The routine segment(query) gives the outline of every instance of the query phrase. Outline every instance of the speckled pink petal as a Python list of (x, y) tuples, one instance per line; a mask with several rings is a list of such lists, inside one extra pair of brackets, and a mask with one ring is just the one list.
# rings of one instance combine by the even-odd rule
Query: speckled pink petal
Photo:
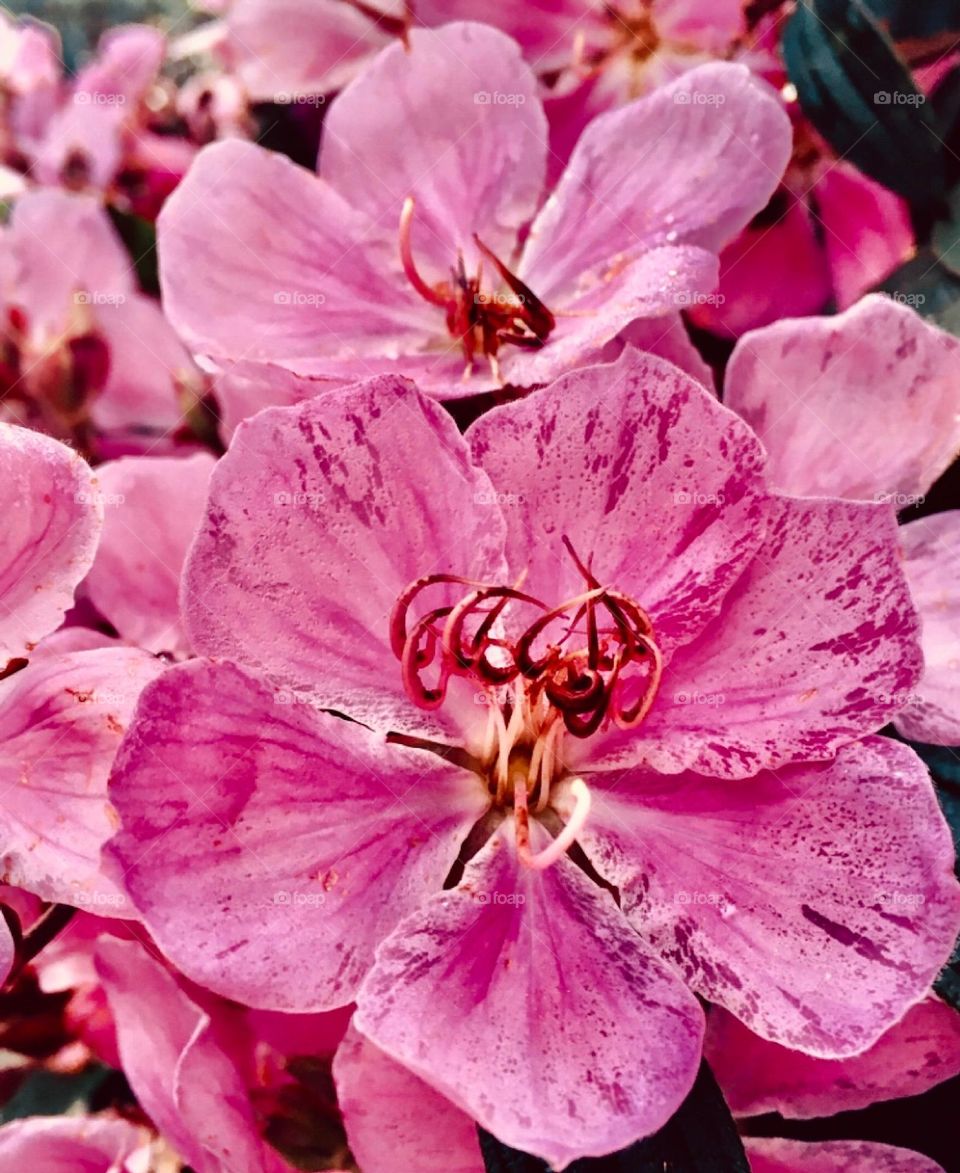
[(27, 668), (0, 684), (0, 791), (5, 795), (0, 812), (6, 881), (24, 887), (46, 900), (69, 904), (107, 916), (131, 917), (131, 910), (121, 890), (104, 876), (100, 866), (100, 849), (117, 828), (116, 818), (107, 798), (107, 780), (113, 760), (142, 688), (163, 669), (163, 664), (137, 649), (116, 647), (38, 656)]
[(647, 97), (593, 119), (580, 138), (557, 189), (534, 222), (519, 273), (548, 305), (569, 303), (642, 252), (656, 245), (689, 244), (717, 252), (765, 206), (776, 188), (790, 154), (791, 136), (788, 119), (774, 93), (740, 65), (714, 64), (699, 67)]
[(0, 1128), (0, 1165), (11, 1170), (30, 1169), (32, 1173), (130, 1173), (142, 1167), (141, 1163), (131, 1163), (131, 1159), (142, 1146), (146, 1146), (150, 1138), (146, 1130), (121, 1119), (78, 1116), (37, 1116), (14, 1120)]
[(525, 588), (553, 606), (582, 592), (585, 581), (561, 543), (564, 534), (601, 582), (626, 592), (651, 613), (658, 642), (668, 645), (691, 638), (715, 615), (727, 590), (748, 565), (762, 539), (767, 500), (762, 479), (763, 452), (750, 431), (701, 386), (665, 360), (627, 348), (615, 364), (585, 368), (520, 401), (484, 414), (467, 433), (476, 461), (491, 475), (509, 527), (508, 548), (513, 576), (530, 569)]
[(905, 704), (922, 671), (918, 619), (903, 572), (893, 509), (889, 505), (823, 500), (800, 500), (780, 497), (770, 530), (752, 565), (727, 595), (722, 610), (698, 640), (677, 651), (664, 674), (657, 698), (639, 734), (612, 732), (590, 753), (594, 762), (642, 761), (666, 774), (685, 769), (736, 779), (791, 761), (830, 759), (841, 745), (880, 728)]
[(775, 1111), (788, 1118), (808, 1119), (861, 1109), (877, 1102), (919, 1095), (960, 1073), (960, 1014), (933, 995), (912, 1008), (865, 1053), (842, 1060), (815, 1059), (759, 1038), (723, 1009), (715, 1006), (709, 1014), (705, 1052), (734, 1115), (749, 1116)]
[(7, 245), (14, 259), (13, 293), (7, 297), (26, 314), (28, 327), (37, 344), (61, 333), (70, 315), (91, 306), (89, 295), (95, 294), (102, 298), (116, 298), (134, 293), (137, 281), (129, 258), (100, 201), (92, 196), (68, 194), (56, 189), (43, 188), (30, 191), (15, 202)]
[(0, 512), (4, 520), (0, 535), (0, 671), (12, 659), (28, 655), (37, 642), (58, 625), (73, 600), (73, 592), (93, 561), (102, 522), (102, 512), (90, 467), (69, 448), (40, 434), (0, 422)]
[(164, 307), (177, 332), (194, 351), (228, 361), (252, 360), (278, 363), (304, 374), (323, 373), (325, 362), (366, 356), (393, 357), (419, 344), (434, 328), (438, 310), (419, 299), (399, 270), (395, 242), (377, 244), (364, 217), (325, 183), (283, 157), (248, 143), (226, 141), (203, 149), (185, 179), (165, 205), (157, 226)]
[(913, 693), (906, 697), (907, 705), (896, 717), (895, 724), (904, 736), (926, 743), (954, 746), (960, 743), (960, 512), (955, 510), (925, 517), (901, 527), (899, 532), (905, 554), (904, 567), (914, 601), (920, 613), (922, 624), (921, 643), (924, 655), (924, 672)]
[(429, 754), (390, 745), (361, 727), (312, 710), (293, 693), (267, 688), (231, 665), (193, 661), (169, 670), (142, 698), (137, 720), (118, 757), (109, 790), (123, 827), (106, 850), (161, 950), (189, 977), (225, 996), (259, 1008), (295, 1011), (330, 1009), (351, 1001), (378, 942), (443, 882), (464, 836), (486, 807), (487, 793), (474, 776)]
[(639, 932), (679, 968), (699, 994), (726, 1007), (760, 1036), (823, 1058), (850, 1055), (869, 1047), (925, 994), (950, 953), (960, 927), (960, 887), (953, 875), (953, 844), (924, 764), (908, 747), (888, 739), (871, 738), (842, 750), (830, 765), (799, 765), (731, 783), (690, 774), (669, 777), (641, 771), (595, 776), (592, 817), (579, 840), (599, 872), (620, 889), (623, 910)]
[(890, 1145), (849, 1140), (806, 1142), (776, 1138), (746, 1138), (744, 1142), (752, 1173), (945, 1173), (938, 1163), (919, 1153)]
[(338, 96), (326, 117), (318, 171), (349, 205), (367, 214), (381, 236), (397, 244), (401, 206), (409, 195), (417, 201), (411, 240), (415, 261), (428, 282), (448, 281), (460, 250), (471, 273), (480, 258), (473, 240), (474, 233), (507, 264), (511, 266), (519, 229), (531, 219), (541, 198), (545, 175), (547, 125), (533, 71), (524, 63), (518, 44), (487, 24), (456, 22), (437, 29), (412, 29), (408, 48), (395, 41)]
[(754, 427), (770, 454), (770, 481), (784, 492), (800, 495), (822, 495), (866, 499), (890, 498), (898, 509), (915, 502), (951, 463), (960, 445), (960, 342), (922, 319), (914, 310), (881, 295), (869, 295), (842, 315), (781, 321), (741, 338), (727, 369), (725, 402)]
[(187, 629), (198, 653), (233, 659), (254, 666), (297, 694), (375, 726), (436, 734), (458, 729), (449, 710), (427, 712), (416, 708), (403, 691), (400, 666), (388, 643), (391, 611), (400, 592), (423, 575), (441, 572), (487, 581), (504, 582), (502, 514), (487, 476), (471, 464), (467, 447), (449, 416), (403, 380), (387, 376), (289, 408), (269, 408), (241, 426), (212, 477), (208, 513), (185, 569), (183, 604)]
[[(614, 1152), (661, 1127), (690, 1091), (699, 1064), (703, 1019), (696, 1001), (630, 928), (610, 896), (566, 859), (540, 873), (519, 865), (513, 845), (514, 828), (509, 821), (469, 865), (458, 888), (435, 895), (385, 941), (359, 994), (355, 1023), (361, 1033), (453, 1101), (506, 1144), (539, 1156), (559, 1170), (575, 1158)], [(533, 850), (543, 846), (547, 833), (533, 824)]]
[(103, 937), (96, 948), (96, 964), (116, 1025), (118, 1046), (124, 1072), (139, 1102), (162, 1134), (197, 1173), (279, 1173), (289, 1167), (260, 1138), (257, 1121), (239, 1070), (217, 1041), (210, 1017), (187, 995), (168, 970), (139, 942)]
[(351, 1026), (338, 1051), (333, 1066), (338, 1102), (345, 1124), (349, 1146), (365, 1173), (484, 1173), (485, 1166), (480, 1153), (476, 1123), (472, 1118), (409, 1070), (385, 1054)]
[(179, 616), (179, 584), (186, 553), (203, 517), (208, 484), (216, 459), (208, 453), (198, 453), (187, 458), (144, 456), (125, 457), (99, 466), (97, 476), (105, 507), (103, 534), (94, 564), (85, 582), (86, 594), (124, 640), (153, 652), (184, 656), (191, 650)]

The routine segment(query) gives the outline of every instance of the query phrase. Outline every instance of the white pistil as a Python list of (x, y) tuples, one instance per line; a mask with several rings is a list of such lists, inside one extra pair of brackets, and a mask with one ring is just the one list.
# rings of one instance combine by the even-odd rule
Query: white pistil
[(544, 870), (559, 860), (572, 845), (586, 823), (591, 807), (591, 794), (585, 782), (579, 777), (572, 780), (570, 788), (574, 801), (574, 809), (559, 835), (543, 850), (535, 854), (530, 851), (526, 779), (519, 776), (515, 781), (515, 814), (517, 825), (517, 843), (518, 855), (524, 864), (536, 870)]

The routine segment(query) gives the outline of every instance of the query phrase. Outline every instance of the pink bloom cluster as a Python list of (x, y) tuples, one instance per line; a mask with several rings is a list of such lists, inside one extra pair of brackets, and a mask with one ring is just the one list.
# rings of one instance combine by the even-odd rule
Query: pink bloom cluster
[[(954, 842), (920, 746), (960, 745), (960, 510), (941, 507), (960, 442), (960, 343), (899, 298), (871, 292), (915, 247), (903, 201), (834, 155), (801, 114), (781, 63), (778, 20), (739, 0), (536, 0), (526, 4), (224, 0), (185, 36), (137, 25), (112, 30), (71, 78), (49, 27), (0, 19), (0, 182), (11, 207), (0, 229), (0, 755), (2, 1042), (0, 1169), (223, 1173), (484, 1173), (488, 1141), (576, 1173), (667, 1128), (712, 1071), (729, 1108), (731, 1140), (753, 1173), (937, 1173), (921, 1152), (865, 1138), (812, 1142), (756, 1136), (750, 1118), (774, 1111), (790, 1123), (918, 1095), (960, 1075), (960, 1016), (934, 989), (960, 933)], [(43, 1073), (64, 1077), (119, 1068), (124, 1087), (65, 1117), (24, 1114), (15, 1093)], [(276, 150), (280, 124), (299, 149)]]

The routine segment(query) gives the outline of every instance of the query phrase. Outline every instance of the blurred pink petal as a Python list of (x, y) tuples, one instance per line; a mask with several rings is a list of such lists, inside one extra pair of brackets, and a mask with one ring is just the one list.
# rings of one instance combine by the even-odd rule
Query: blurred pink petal
[(103, 616), (116, 628), (122, 638), (151, 652), (183, 656), (190, 654), (190, 644), (180, 622), (179, 605), (180, 577), (186, 553), (203, 516), (210, 474), (216, 461), (209, 453), (198, 453), (185, 459), (170, 457), (127, 457), (99, 466), (97, 477), (106, 505), (103, 534), (94, 564), (85, 582), (85, 590)]
[(5, 521), (0, 536), (0, 671), (9, 660), (29, 654), (38, 641), (54, 629), (72, 603), (75, 588), (92, 564), (102, 522), (102, 508), (98, 503), (93, 475), (86, 463), (62, 444), (37, 433), (0, 423), (0, 509)]
[(14, 1120), (0, 1128), (0, 1164), (11, 1170), (31, 1169), (31, 1173), (127, 1173), (138, 1173), (143, 1166), (136, 1153), (149, 1141), (147, 1131), (125, 1120), (106, 1117), (65, 1116), (38, 1116)]

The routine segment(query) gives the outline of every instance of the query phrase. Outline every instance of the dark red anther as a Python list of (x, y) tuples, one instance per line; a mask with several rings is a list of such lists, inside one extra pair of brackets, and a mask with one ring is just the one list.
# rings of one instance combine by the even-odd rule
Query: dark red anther
[[(529, 328), (533, 336), (529, 341), (537, 345), (544, 344), (557, 323), (554, 315), (522, 280), (513, 273), (507, 267), (482, 241), (474, 232), (473, 239), (478, 249), (495, 267), (501, 278), (518, 298), (519, 305), (507, 307), (512, 314)], [(517, 342), (517, 337), (509, 337), (510, 341)]]
[(410, 606), (418, 594), (429, 586), (439, 584), (452, 584), (475, 587), (483, 585), (462, 577), (444, 574), (433, 574), (422, 577), (411, 584), (401, 594), (394, 605), (390, 620), (390, 642), (392, 651), (398, 659), (402, 658), (407, 641), (406, 618)]
[[(514, 664), (502, 665), (493, 664), (485, 653), (489, 646), (503, 646), (502, 641), (490, 641), (489, 632), (510, 600), (524, 602), (541, 608), (545, 605), (533, 597), (513, 588), (490, 586), (478, 588), (453, 608), (445, 628), (443, 637), (444, 651), (460, 671), (476, 670), (488, 684), (507, 684), (516, 677), (518, 669)], [(468, 618), (484, 603), (494, 599), (499, 600), (486, 612), (477, 630), (464, 642), (464, 627)]]

